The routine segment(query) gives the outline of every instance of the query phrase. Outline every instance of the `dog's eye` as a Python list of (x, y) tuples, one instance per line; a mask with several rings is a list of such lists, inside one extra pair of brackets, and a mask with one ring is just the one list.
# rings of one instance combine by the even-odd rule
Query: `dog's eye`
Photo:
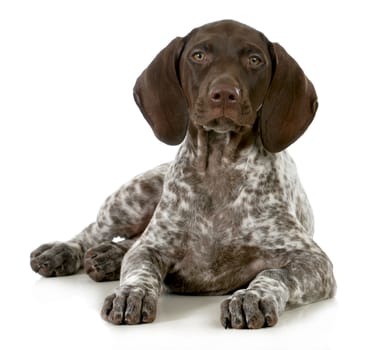
[(193, 56), (191, 56), (193, 60), (197, 62), (201, 62), (205, 61), (206, 55), (204, 52), (200, 51), (196, 51), (191, 55)]
[(250, 56), (249, 57), (249, 65), (252, 67), (257, 67), (261, 65), (263, 61), (262, 60), (260, 57), (261, 56), (256, 55), (252, 55)]

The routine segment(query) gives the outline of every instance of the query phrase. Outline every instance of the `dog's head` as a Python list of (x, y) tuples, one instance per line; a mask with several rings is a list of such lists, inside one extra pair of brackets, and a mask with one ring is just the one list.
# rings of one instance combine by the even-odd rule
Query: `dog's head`
[(219, 133), (230, 132), (238, 133), (256, 125), (263, 144), (268, 151), (275, 152), (283, 150), (301, 136), (312, 121), (318, 106), (315, 89), (298, 65), (279, 44), (272, 43), (261, 33), (245, 25), (230, 20), (212, 23), (195, 29), (184, 38), (176, 38), (158, 54), (137, 80), (134, 90), (135, 99), (137, 104), (158, 138), (168, 144), (179, 144), (185, 136), (189, 121), (196, 126)]

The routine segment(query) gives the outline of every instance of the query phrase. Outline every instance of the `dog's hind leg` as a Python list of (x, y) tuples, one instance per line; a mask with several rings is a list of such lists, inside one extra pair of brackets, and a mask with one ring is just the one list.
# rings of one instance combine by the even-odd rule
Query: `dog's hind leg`
[[(67, 275), (76, 273), (84, 264), (84, 256), (86, 270), (93, 279), (98, 281), (114, 279), (118, 276), (120, 267), (118, 265), (122, 257), (136, 239), (142, 234), (149, 222), (161, 197), (164, 178), (170, 164), (164, 164), (136, 177), (113, 194), (109, 196), (101, 208), (96, 221), (87, 227), (72, 239), (66, 242), (55, 242), (42, 245), (31, 253), (31, 266), (34, 271), (46, 277)], [(111, 243), (116, 236), (126, 239), (124, 243), (120, 244)], [(106, 258), (112, 259), (107, 263)], [(104, 241), (109, 243), (101, 245)]]

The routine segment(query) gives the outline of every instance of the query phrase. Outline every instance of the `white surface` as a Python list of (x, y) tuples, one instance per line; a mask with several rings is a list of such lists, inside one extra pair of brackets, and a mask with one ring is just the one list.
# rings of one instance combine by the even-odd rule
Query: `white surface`
[[(4, 349), (68, 349), (161, 348), (176, 349), (248, 347), (258, 349), (320, 349), (379, 348), (378, 334), (379, 296), (378, 226), (380, 188), (379, 183), (379, 69), (378, 8), (375, 1), (211, 1), (151, 1), (24, 1), (0, 1), (0, 139), (1, 291), (0, 346)], [(83, 274), (59, 279), (42, 279), (29, 269), (29, 252), (41, 243), (68, 239), (93, 220), (102, 201), (130, 177), (174, 157), (177, 148), (164, 145), (156, 140), (134, 104), (131, 91), (136, 78), (158, 51), (177, 35), (184, 35), (195, 26), (222, 18), (232, 18), (249, 24), (264, 32), (270, 40), (280, 42), (300, 64), (315, 85), (319, 96), (320, 107), (315, 121), (304, 136), (290, 150), (297, 164), (316, 216), (316, 240), (330, 256), (334, 263), (338, 285), (337, 298), (284, 313), (277, 327), (256, 331), (225, 331), (219, 324), (219, 304), (223, 297), (188, 297), (165, 295), (160, 301), (157, 321), (151, 325), (114, 327), (104, 322), (98, 314), (103, 300), (116, 283), (95, 284)]]

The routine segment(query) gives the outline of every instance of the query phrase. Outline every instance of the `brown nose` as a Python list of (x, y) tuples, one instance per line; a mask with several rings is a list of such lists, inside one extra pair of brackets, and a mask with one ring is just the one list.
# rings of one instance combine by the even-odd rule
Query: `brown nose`
[(212, 104), (217, 105), (230, 105), (238, 103), (240, 100), (240, 92), (239, 88), (229, 84), (218, 83), (211, 87), (210, 91), (209, 92), (209, 99)]

